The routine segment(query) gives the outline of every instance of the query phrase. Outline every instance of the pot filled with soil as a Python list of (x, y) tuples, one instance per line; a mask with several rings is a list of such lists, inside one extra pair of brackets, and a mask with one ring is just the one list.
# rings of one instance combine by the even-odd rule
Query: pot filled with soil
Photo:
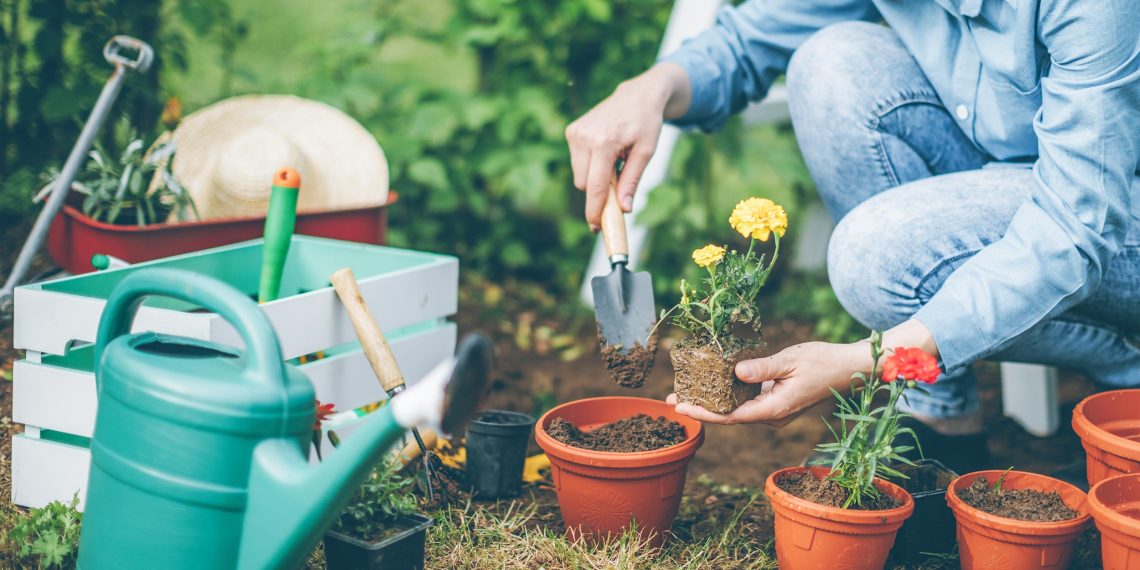
[(1140, 416), (1136, 412), (1140, 407), (1140, 389), (1108, 391), (1093, 395), (1080, 402), (1073, 412), (1072, 426), (1079, 437), (1086, 452), (1087, 478), (1090, 487), (1106, 478), (1123, 474), (1140, 473)]
[(382, 568), (386, 570), (421, 570), (424, 566), (424, 555), (426, 533), (433, 520), (416, 512), (417, 500), (412, 493), (413, 479), (400, 474), (398, 461), (388, 460), (376, 466), (324, 536), (325, 556), (330, 570), (368, 570)]
[(948, 507), (945, 496), (950, 483), (959, 475), (938, 461), (931, 459), (921, 459), (913, 465), (899, 464), (895, 466), (906, 478), (897, 480), (897, 484), (912, 495), (915, 506), (913, 515), (905, 521), (899, 530), (891, 554), (891, 559), (898, 563), (920, 563), (929, 558), (928, 553), (952, 553), (956, 543), (956, 524), (952, 513)]
[(661, 545), (678, 511), (689, 462), (703, 442), (703, 428), (700, 422), (676, 413), (672, 406), (656, 400), (630, 397), (603, 397), (579, 400), (555, 407), (540, 418), (535, 434), (536, 440), (549, 457), (560, 508), (569, 535), (575, 539), (588, 536), (599, 538), (620, 535), (635, 524), (643, 536), (654, 545)]
[(424, 568), (426, 532), (433, 522), (431, 518), (418, 514), (410, 514), (393, 521), (384, 531), (366, 540), (336, 531), (328, 531), (324, 536), (325, 555), (329, 570), (420, 570)]
[[(680, 284), (681, 301), (661, 317), (670, 316), (673, 324), (687, 332), (687, 336), (672, 348), (670, 355), (675, 372), (674, 390), (678, 403), (697, 405), (717, 414), (727, 414), (761, 393), (761, 385), (742, 382), (735, 375), (735, 365), (741, 361), (756, 358), (762, 354), (761, 318), (756, 301), (778, 258), (780, 239), (787, 229), (787, 215), (782, 207), (765, 198), (749, 198), (736, 205), (729, 219), (730, 226), (748, 240), (748, 249), (743, 253), (725, 246), (709, 244), (693, 252), (692, 259), (707, 273), (692, 284), (683, 279)], [(770, 238), (773, 243), (771, 257), (759, 252)]]
[(466, 464), (467, 478), (476, 499), (492, 499), (517, 495), (521, 486), (526, 453), (535, 419), (531, 416), (515, 412), (496, 410), (489, 410), (478, 413), (466, 428)]
[(976, 472), (959, 477), (951, 485), (947, 494), (947, 501), (956, 519), (960, 561), (963, 569), (984, 568), (1030, 568), (1061, 569), (1068, 568), (1074, 545), (1089, 522), (1086, 494), (1072, 485), (1043, 475), (1025, 472), (992, 470)]
[(810, 569), (851, 568), (883, 568), (898, 530), (914, 510), (914, 501), (904, 489), (888, 481), (876, 480), (875, 485), (879, 493), (878, 499), (863, 502), (858, 508), (843, 508), (848, 501), (848, 492), (828, 477), (831, 469), (823, 467), (791, 467), (772, 472), (765, 484), (765, 492), (771, 502), (775, 517), (775, 539), (778, 564), (781, 568)]
[(1089, 510), (1101, 535), (1102, 565), (1107, 570), (1135, 570), (1140, 568), (1140, 474), (1130, 474), (1105, 479), (1093, 486), (1088, 495)]

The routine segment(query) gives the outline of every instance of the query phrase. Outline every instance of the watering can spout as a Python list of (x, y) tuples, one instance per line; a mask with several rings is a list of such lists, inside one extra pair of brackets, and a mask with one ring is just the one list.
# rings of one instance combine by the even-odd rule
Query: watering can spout
[(293, 440), (275, 439), (262, 442), (255, 448), (238, 568), (249, 569), (288, 567), (304, 560), (384, 454), (410, 427), (417, 426), (446, 430), (449, 426), (442, 416), (448, 400), (449, 382), (458, 367), (452, 360), (440, 365), (426, 377), (362, 420), (361, 426), (321, 463), (310, 466), (305, 449), (300, 449)]

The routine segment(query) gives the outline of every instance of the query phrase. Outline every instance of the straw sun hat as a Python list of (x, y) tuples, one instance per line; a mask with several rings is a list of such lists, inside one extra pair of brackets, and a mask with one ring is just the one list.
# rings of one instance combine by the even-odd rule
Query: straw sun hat
[(273, 174), (283, 166), (291, 166), (301, 173), (301, 189), (297, 208), (299, 212), (363, 208), (387, 203), (388, 166), (383, 152), (374, 137), (348, 115), (326, 104), (290, 96), (243, 96), (228, 99), (196, 111), (184, 118), (173, 133), (175, 149), (172, 171), (192, 197), (202, 219), (264, 215), (267, 209)]

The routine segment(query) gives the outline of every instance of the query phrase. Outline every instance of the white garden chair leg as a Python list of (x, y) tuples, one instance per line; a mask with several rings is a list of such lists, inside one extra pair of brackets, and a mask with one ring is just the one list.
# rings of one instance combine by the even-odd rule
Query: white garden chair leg
[(1004, 415), (1013, 418), (1030, 433), (1039, 437), (1048, 437), (1057, 431), (1060, 421), (1057, 400), (1057, 384), (1058, 376), (1055, 368), (1032, 364), (1001, 363), (1002, 400)]

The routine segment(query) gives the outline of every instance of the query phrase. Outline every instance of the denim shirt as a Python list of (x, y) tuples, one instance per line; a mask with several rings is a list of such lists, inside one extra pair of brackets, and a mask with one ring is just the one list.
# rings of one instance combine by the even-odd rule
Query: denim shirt
[(833, 23), (852, 20), (885, 21), (900, 36), (963, 131), (995, 161), (1031, 163), (1036, 183), (1031, 196), (1017, 211), (1002, 239), (989, 245), (959, 267), (915, 317), (932, 331), (947, 372), (1001, 350), (1020, 334), (1076, 305), (1096, 290), (1111, 259), (1121, 250), (1132, 216), (1132, 201), (1139, 200), (1132, 180), (1140, 165), (1140, 0), (754, 0), (720, 10), (715, 28), (687, 42), (679, 51), (663, 59), (683, 67), (692, 82), (692, 107), (676, 124), (715, 130), (750, 101), (758, 101), (785, 69), (793, 51), (816, 30)]

